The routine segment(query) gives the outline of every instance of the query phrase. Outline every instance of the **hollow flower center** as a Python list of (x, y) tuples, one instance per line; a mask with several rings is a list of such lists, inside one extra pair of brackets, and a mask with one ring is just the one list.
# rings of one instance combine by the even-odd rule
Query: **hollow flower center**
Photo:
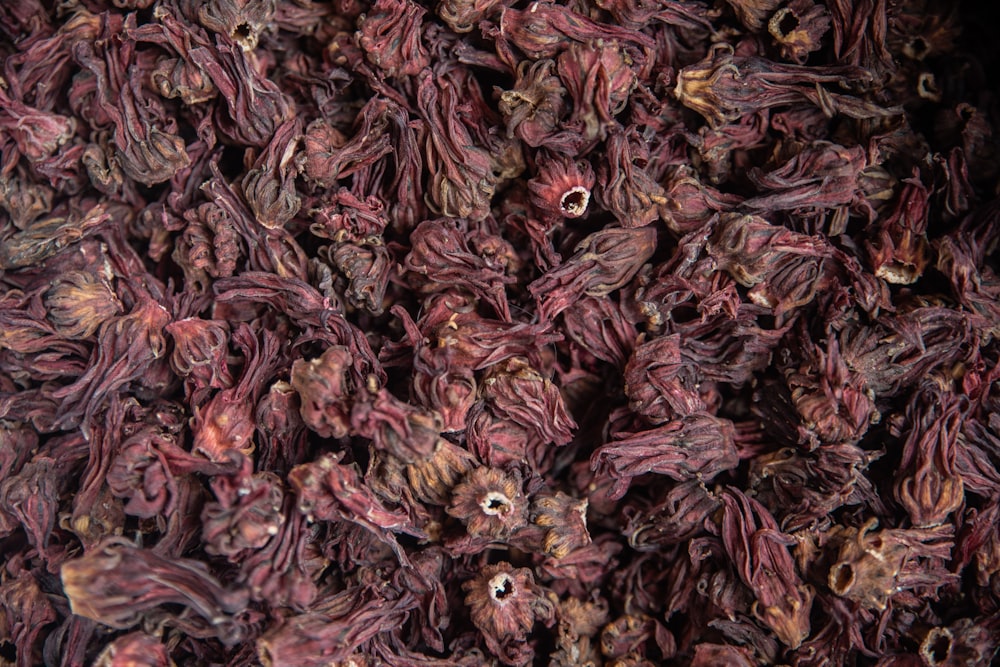
[(489, 593), (492, 599), (498, 602), (502, 602), (514, 593), (514, 586), (511, 577), (505, 573), (500, 573), (490, 579), (488, 585), (489, 589)]
[(578, 217), (582, 215), (586, 212), (589, 202), (590, 194), (589, 190), (581, 186), (576, 186), (567, 191), (563, 196), (560, 203), (561, 209), (566, 216), (571, 217)]
[(486, 494), (480, 504), (480, 506), (485, 514), (493, 516), (507, 513), (511, 511), (512, 505), (511, 501), (502, 493), (493, 491)]

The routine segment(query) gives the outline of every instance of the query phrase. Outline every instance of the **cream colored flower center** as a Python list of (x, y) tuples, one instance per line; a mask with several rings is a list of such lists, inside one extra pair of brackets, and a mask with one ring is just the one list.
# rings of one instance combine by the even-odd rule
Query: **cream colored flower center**
[(481, 501), (480, 506), (485, 514), (492, 516), (509, 513), (512, 507), (512, 504), (508, 497), (499, 492), (491, 491)]
[(590, 194), (589, 190), (581, 186), (576, 186), (564, 193), (560, 202), (560, 206), (564, 214), (571, 217), (579, 217), (586, 211), (589, 203)]

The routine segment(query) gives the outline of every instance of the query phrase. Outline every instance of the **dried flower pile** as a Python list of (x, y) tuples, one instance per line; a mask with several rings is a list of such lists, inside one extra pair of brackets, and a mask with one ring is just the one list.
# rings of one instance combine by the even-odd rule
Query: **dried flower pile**
[(989, 2), (917, 0), (572, 0), (566, 3), (463, 0), (21, 0), (0, 4), (0, 664), (21, 665), (511, 666), (780, 665), (985, 666), (1000, 648), (1000, 134), (1000, 56)]

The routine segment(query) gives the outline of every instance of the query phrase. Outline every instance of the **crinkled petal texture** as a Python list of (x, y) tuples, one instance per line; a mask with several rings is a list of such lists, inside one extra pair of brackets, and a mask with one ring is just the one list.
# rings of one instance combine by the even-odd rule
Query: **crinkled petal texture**
[(21, 665), (351, 667), (753, 665), (911, 667), (992, 664), (1000, 651), (1000, 116), (996, 95), (1000, 49), (992, 3), (899, 0), (0, 0), (0, 663)]

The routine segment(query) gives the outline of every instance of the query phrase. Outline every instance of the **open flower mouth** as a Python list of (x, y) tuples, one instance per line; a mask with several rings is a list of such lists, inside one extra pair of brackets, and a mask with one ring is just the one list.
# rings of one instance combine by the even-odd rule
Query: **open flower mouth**
[(582, 216), (587, 210), (590, 198), (590, 192), (587, 188), (580, 186), (576, 186), (567, 191), (560, 200), (560, 207), (565, 216), (571, 218), (577, 218)]
[(493, 577), (488, 584), (489, 593), (492, 599), (499, 603), (502, 603), (509, 599), (515, 592), (514, 583), (510, 576), (505, 573), (500, 573)]
[(497, 492), (489, 492), (480, 504), (484, 513), (491, 516), (509, 513), (512, 509), (512, 503), (504, 494)]

